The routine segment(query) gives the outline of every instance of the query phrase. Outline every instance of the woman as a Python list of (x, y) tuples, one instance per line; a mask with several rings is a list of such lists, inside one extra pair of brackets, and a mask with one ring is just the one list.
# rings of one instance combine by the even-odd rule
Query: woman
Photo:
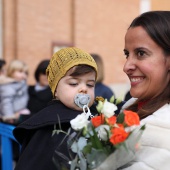
[(146, 124), (146, 128), (143, 134), (141, 141), (141, 145), (136, 155), (136, 159), (130, 165), (125, 168), (127, 170), (169, 170), (170, 166), (170, 147), (169, 143), (170, 139), (170, 11), (153, 11), (142, 14), (138, 17), (133, 20), (125, 36), (125, 47), (124, 52), (126, 56), (127, 60), (124, 66), (124, 71), (129, 78), (131, 85), (130, 93), (133, 98), (128, 101), (124, 107), (125, 108), (133, 111), (138, 112), (141, 120), (141, 124)]

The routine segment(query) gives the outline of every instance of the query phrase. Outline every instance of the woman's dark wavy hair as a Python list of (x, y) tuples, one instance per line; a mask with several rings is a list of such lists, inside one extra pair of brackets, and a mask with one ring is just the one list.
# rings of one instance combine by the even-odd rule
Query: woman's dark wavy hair
[[(162, 48), (165, 55), (165, 57), (170, 57), (170, 11), (151, 11), (142, 14), (133, 20), (129, 27), (130, 28), (136, 27), (139, 26), (143, 27), (148, 34), (154, 42)], [(170, 81), (169, 83), (165, 89), (160, 95), (149, 101), (140, 109), (138, 111), (138, 104), (139, 100), (138, 100), (132, 105), (125, 109), (132, 110), (138, 112), (139, 115), (141, 119), (142, 119), (150, 115), (161, 107), (165, 104), (170, 102)]]
[(40, 74), (42, 74), (46, 75), (46, 69), (48, 65), (50, 60), (46, 59), (48, 60), (42, 60), (38, 65), (35, 71), (34, 76), (37, 82), (39, 82), (39, 78)]

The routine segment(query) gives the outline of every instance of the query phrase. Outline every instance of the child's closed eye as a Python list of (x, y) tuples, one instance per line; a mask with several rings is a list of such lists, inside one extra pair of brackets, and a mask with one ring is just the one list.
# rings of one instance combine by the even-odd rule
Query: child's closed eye
[(88, 87), (94, 87), (94, 84), (87, 84)]
[(69, 83), (70, 86), (77, 86), (79, 84), (77, 83)]

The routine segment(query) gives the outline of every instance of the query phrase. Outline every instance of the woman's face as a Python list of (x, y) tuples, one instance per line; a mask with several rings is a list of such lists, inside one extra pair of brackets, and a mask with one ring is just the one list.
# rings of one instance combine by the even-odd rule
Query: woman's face
[(162, 92), (170, 81), (170, 71), (169, 73), (170, 67), (170, 57), (165, 57), (164, 52), (163, 54), (163, 49), (154, 42), (147, 33), (141, 26), (137, 26), (139, 27), (129, 28), (125, 36), (125, 47), (124, 52), (127, 58), (123, 69), (129, 78), (131, 85), (131, 87), (130, 92), (133, 97), (138, 98), (141, 100), (147, 100), (157, 96), (158, 95)]

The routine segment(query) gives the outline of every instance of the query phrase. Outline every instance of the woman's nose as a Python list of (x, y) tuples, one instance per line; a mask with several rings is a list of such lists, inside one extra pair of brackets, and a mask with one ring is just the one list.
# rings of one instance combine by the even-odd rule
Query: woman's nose
[(130, 73), (132, 71), (136, 68), (135, 59), (131, 57), (128, 57), (124, 65), (123, 70), (126, 74)]

